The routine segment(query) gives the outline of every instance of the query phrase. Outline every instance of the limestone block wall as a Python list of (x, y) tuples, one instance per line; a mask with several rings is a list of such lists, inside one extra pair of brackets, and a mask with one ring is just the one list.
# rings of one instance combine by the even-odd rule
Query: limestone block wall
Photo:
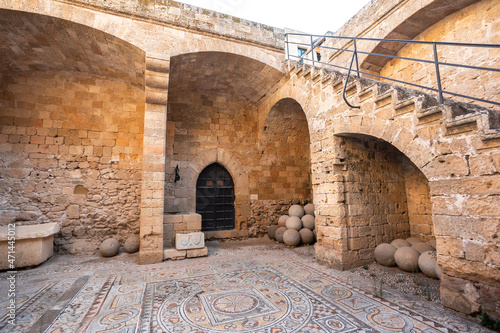
[(124, 82), (86, 73), (65, 71), (24, 72), (4, 77), (1, 88), (0, 101), (0, 120), (1, 124), (0, 143), (0, 190), (2, 194), (2, 203), (0, 207), (0, 223), (4, 225), (15, 221), (17, 225), (56, 222), (61, 225), (61, 232), (55, 236), (56, 251), (79, 254), (94, 252), (102, 240), (112, 236), (124, 241), (128, 235), (138, 234), (139, 230), (144, 104), (144, 90)]
[(386, 143), (373, 140), (360, 140), (353, 138), (345, 138), (340, 146), (344, 156), (347, 170), (344, 174), (345, 197), (348, 239), (348, 248), (352, 251), (358, 251), (359, 260), (373, 259), (372, 255), (375, 247), (382, 242), (390, 242), (394, 239), (399, 238), (406, 239), (409, 235), (409, 224), (404, 175), (402, 169), (400, 153), (395, 149)]
[(89, 5), (104, 8), (108, 11), (114, 11), (123, 12), (137, 16), (144, 17), (150, 20), (157, 20), (166, 24), (201, 32), (207, 32), (213, 35), (218, 35), (228, 37), (235, 37), (247, 41), (257, 41), (263, 45), (267, 45), (273, 47), (283, 48), (284, 42), (284, 31), (281, 29), (254, 22), (217, 12), (170, 0), (130, 0), (126, 1), (120, 0), (70, 0), (71, 3)]
[[(216, 148), (221, 148), (231, 153), (242, 164), (251, 164), (252, 159), (256, 154), (257, 135), (255, 121), (255, 109), (234, 101), (232, 96), (202, 96), (194, 93), (185, 99), (179, 95), (170, 97), (167, 114), (167, 148), (165, 213), (182, 213), (191, 212), (195, 204), (193, 195), (193, 188), (184, 187), (184, 183), (191, 179), (185, 179), (185, 171), (194, 158), (205, 151)], [(179, 166), (180, 181), (175, 183), (175, 166)], [(217, 161), (206, 161), (206, 166)], [(182, 102), (175, 102), (178, 97)]]
[(434, 233), (434, 227), (432, 219), (432, 205), (430, 193), (429, 182), (425, 176), (409, 159), (402, 157), (402, 166), (405, 179), (405, 187), (407, 202), (410, 233), (412, 237), (417, 237), (425, 242), (435, 238)]
[[(474, 43), (500, 43), (500, 2), (493, 0), (483, 0), (450, 15), (427, 29), (417, 36), (414, 40)], [(500, 102), (498, 94), (500, 87), (500, 73), (494, 72), (488, 72), (448, 66), (440, 66), (440, 71), (443, 89), (457, 93)], [(438, 46), (438, 59), (443, 62), (496, 68), (500, 68), (500, 49), (494, 49), (469, 47)], [(433, 64), (415, 63), (398, 59), (392, 59), (380, 70), (380, 75), (431, 87), (438, 88), (435, 74), (435, 68)], [(432, 46), (426, 46), (414, 44), (408, 44), (397, 53), (397, 56), (433, 60)], [(445, 97), (462, 100), (446, 94)]]

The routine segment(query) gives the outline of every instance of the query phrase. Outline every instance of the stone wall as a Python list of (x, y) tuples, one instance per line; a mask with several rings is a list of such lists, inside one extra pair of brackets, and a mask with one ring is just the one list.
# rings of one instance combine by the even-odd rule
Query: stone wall
[(0, 98), (1, 125), (0, 144), (1, 163), (0, 174), (0, 190), (3, 194), (0, 212), (2, 226), (13, 221), (19, 225), (52, 222), (60, 222), (61, 232), (55, 236), (56, 250), (69, 253), (93, 253), (103, 239), (113, 236), (123, 242), (128, 235), (139, 233), (140, 198), (144, 107), (144, 90), (126, 83), (91, 74), (63, 71), (44, 72), (28, 72), (4, 78)]
[(424, 241), (428, 241), (434, 239), (434, 228), (432, 218), (432, 207), (429, 184), (428, 180), (425, 176), (409, 159), (402, 157), (402, 166), (405, 179), (405, 188), (407, 200), (408, 214), (410, 229), (410, 233), (412, 237), (417, 237)]
[[(445, 18), (427, 29), (416, 37), (415, 40), (472, 43), (500, 43), (500, 24), (498, 18), (500, 14), (500, 3), (495, 0), (483, 0), (467, 7)], [(442, 65), (440, 69), (441, 81), (443, 89), (452, 92), (500, 102), (498, 94), (500, 87), (500, 73), (482, 71), (471, 69), (451, 67)], [(438, 57), (441, 62), (496, 68), (500, 67), (500, 49), (494, 49), (471, 47), (438, 46)], [(437, 83), (434, 64), (429, 64), (412, 62), (398, 59), (393, 59), (386, 64), (380, 72), (380, 75), (431, 87), (437, 89)], [(408, 44), (398, 52), (398, 56), (429, 60), (433, 60), (432, 46), (427, 46), (415, 44)], [(444, 98), (462, 99), (445, 94)]]
[[(406, 239), (409, 235), (409, 223), (404, 174), (402, 168), (400, 152), (388, 144), (377, 140), (367, 139), (346, 138), (341, 142), (340, 148), (344, 155), (347, 170), (344, 174), (345, 184), (344, 182), (348, 241), (348, 247), (350, 251), (358, 251), (359, 260), (373, 260), (373, 251), (377, 245), (384, 242), (389, 243), (393, 240), (399, 238)], [(355, 263), (358, 267), (360, 263)]]
[(152, 20), (157, 20), (164, 24), (201, 32), (207, 32), (213, 35), (218, 35), (257, 43), (275, 48), (284, 48), (284, 30), (221, 13), (171, 0), (130, 0), (126, 1), (120, 0), (70, 0), (70, 2), (104, 8), (109, 12), (113, 11), (130, 14)]

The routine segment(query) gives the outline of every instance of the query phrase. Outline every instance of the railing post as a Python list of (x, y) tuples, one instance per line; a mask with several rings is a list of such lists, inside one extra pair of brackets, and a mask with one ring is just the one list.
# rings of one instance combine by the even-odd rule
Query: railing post
[(437, 82), (438, 86), (439, 102), (441, 104), (443, 104), (443, 95), (441, 81), (440, 74), (438, 57), (437, 48), (437, 44), (433, 42), (434, 61), (436, 73)]
[(289, 47), (289, 36), (287, 32), (285, 35), (286, 51), (286, 59), (289, 60), (290, 60)]
[(358, 79), (360, 77), (359, 68), (358, 58), (357, 51), (356, 38), (353, 38), (354, 54), (353, 56), (355, 56), (356, 68), (357, 75)]
[(315, 65), (314, 54), (314, 46), (313, 35), (310, 35), (311, 47), (311, 53), (312, 63), (313, 67)]

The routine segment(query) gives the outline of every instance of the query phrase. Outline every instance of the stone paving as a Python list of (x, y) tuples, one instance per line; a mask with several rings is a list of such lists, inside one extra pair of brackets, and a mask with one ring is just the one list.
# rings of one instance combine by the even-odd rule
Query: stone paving
[(426, 332), (487, 332), (475, 322), (443, 308), (438, 304), (401, 294), (393, 290), (385, 290), (382, 298), (373, 295), (373, 284), (368, 280), (315, 263), (312, 248), (288, 248), (266, 240), (227, 243), (209, 243), (209, 257), (174, 261), (167, 261), (160, 264), (141, 266), (137, 265), (137, 254), (131, 255), (124, 253), (112, 258), (56, 256), (36, 268), (17, 272), (16, 325), (7, 323), (8, 288), (7, 273), (0, 273), (0, 332), (222, 332)]

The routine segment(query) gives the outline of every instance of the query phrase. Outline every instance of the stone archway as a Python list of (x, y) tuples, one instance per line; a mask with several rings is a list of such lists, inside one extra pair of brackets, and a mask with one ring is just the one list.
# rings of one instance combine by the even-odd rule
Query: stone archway
[(356, 134), (344, 134), (335, 136), (334, 152), (338, 160), (328, 168), (327, 181), (315, 185), (315, 201), (319, 214), (317, 218), (318, 238), (316, 253), (318, 259), (340, 269), (348, 269), (367, 263), (373, 262), (373, 251), (378, 244), (387, 243), (399, 238), (405, 239), (411, 236), (417, 237), (424, 241), (434, 239), (429, 185), (426, 177), (408, 158), (391, 144), (371, 136)]
[(61, 233), (55, 236), (56, 251), (64, 253), (93, 254), (103, 240), (111, 236), (123, 241), (139, 232), (141, 200), (140, 196), (143, 155), (143, 138), (145, 103), (144, 80), (145, 52), (121, 39), (94, 28), (59, 18), (32, 13), (0, 9), (0, 32), (3, 42), (0, 58), (0, 105), (2, 134), (9, 133), (2, 138), (0, 153), (3, 200), (1, 216), (2, 223), (35, 224), (54, 222), (61, 224)]

